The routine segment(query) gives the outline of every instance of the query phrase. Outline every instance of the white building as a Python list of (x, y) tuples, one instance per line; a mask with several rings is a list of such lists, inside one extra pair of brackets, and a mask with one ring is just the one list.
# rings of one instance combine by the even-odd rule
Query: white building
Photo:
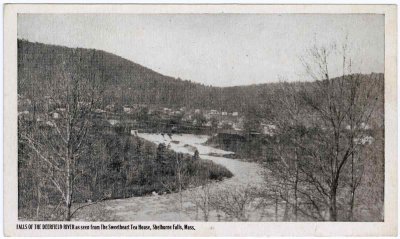
[(365, 136), (361, 138), (356, 138), (353, 140), (356, 144), (360, 144), (363, 145), (367, 144), (369, 145), (373, 143), (374, 139), (372, 136)]
[(216, 110), (210, 110), (210, 114), (212, 115), (216, 115), (220, 113)]
[(115, 107), (114, 104), (109, 104), (111, 105), (108, 105), (104, 108), (108, 111), (113, 111)]
[(29, 111), (25, 110), (26, 111), (22, 111), (18, 112), (18, 115), (25, 115), (29, 114)]
[(275, 125), (269, 124), (261, 124), (261, 125), (263, 128), (263, 134), (270, 135), (268, 136), (272, 136), (274, 135), (277, 128)]
[(125, 113), (131, 113), (132, 111), (133, 110), (129, 107), (125, 106), (124, 105), (123, 110)]
[(53, 112), (52, 115), (53, 119), (59, 119), (60, 118), (60, 114), (56, 112)]
[(119, 120), (113, 119), (109, 119), (108, 122), (113, 126), (119, 123)]
[(106, 113), (106, 111), (101, 109), (95, 109), (94, 112), (97, 113), (101, 114), (102, 113)]

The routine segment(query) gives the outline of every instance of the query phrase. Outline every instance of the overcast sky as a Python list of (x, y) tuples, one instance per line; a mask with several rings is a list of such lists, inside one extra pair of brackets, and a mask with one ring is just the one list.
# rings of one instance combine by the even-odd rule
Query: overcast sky
[(352, 54), (359, 64), (354, 64), (353, 71), (365, 73), (384, 72), (384, 15), (356, 14), (352, 15), (336, 14), (204, 14), (163, 14), (144, 15), (132, 14), (128, 15), (120, 14), (18, 14), (18, 37), (32, 41), (73, 47), (94, 48), (104, 50), (126, 58), (163, 74), (215, 86), (247, 85), (248, 84), (274, 82), (281, 76), (291, 81), (305, 80), (304, 70), (299, 60), (305, 50), (313, 45), (316, 39), (319, 45), (343, 42), (347, 35), (353, 50)]

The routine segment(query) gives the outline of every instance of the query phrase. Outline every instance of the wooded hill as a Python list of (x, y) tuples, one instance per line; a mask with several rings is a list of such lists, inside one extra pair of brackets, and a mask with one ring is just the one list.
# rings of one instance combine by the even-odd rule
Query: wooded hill
[(82, 77), (92, 77), (95, 73), (106, 86), (107, 92), (104, 96), (104, 104), (112, 103), (121, 105), (138, 104), (158, 105), (169, 107), (181, 107), (214, 109), (232, 112), (233, 111), (243, 112), (251, 105), (260, 105), (262, 100), (270, 91), (274, 84), (252, 85), (253, 86), (217, 87), (207, 86), (189, 81), (162, 75), (152, 70), (118, 56), (100, 50), (77, 48), (71, 48), (30, 42), (25, 40), (18, 40), (18, 94), (35, 94), (39, 96), (47, 95), (48, 88), (59, 75), (61, 71), (65, 70), (70, 73)]
[[(104, 104), (113, 103), (117, 105), (141, 104), (156, 105), (168, 107), (183, 107), (221, 110), (230, 112), (235, 111), (244, 113), (250, 110), (257, 111), (266, 111), (261, 109), (265, 103), (264, 99), (272, 96), (278, 87), (278, 83), (263, 84), (246, 86), (218, 87), (209, 86), (163, 75), (152, 70), (116, 55), (99, 50), (92, 49), (74, 48), (37, 43), (33, 43), (25, 40), (18, 40), (18, 94), (35, 94), (44, 97), (48, 88), (64, 68), (71, 74), (83, 77), (92, 77), (95, 73), (107, 90), (104, 96)], [(379, 78), (383, 80), (383, 73)]]

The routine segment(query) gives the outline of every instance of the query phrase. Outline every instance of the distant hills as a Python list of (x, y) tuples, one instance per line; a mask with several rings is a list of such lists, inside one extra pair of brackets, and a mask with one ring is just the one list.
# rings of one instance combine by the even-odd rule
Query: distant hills
[(217, 87), (207, 86), (189, 81), (163, 75), (143, 66), (113, 54), (101, 50), (78, 48), (72, 48), (31, 42), (24, 40), (18, 40), (18, 94), (34, 94), (40, 96), (46, 95), (46, 90), (51, 87), (55, 78), (60, 76), (62, 70), (81, 77), (90, 77), (95, 74), (106, 87), (108, 92), (104, 95), (104, 104), (112, 103), (121, 105), (144, 104), (168, 107), (183, 107), (221, 110), (230, 112), (234, 111), (243, 112), (251, 111), (256, 112), (268, 110), (260, 108), (267, 107), (265, 99), (273, 95), (278, 83), (229, 87)]

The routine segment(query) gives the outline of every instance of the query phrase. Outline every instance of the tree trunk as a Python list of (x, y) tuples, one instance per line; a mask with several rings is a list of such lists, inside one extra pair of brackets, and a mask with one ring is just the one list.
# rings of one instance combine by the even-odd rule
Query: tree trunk
[(298, 221), (298, 198), (297, 193), (299, 177), (299, 170), (298, 161), (297, 148), (295, 148), (295, 156), (296, 170), (294, 186), (294, 198), (295, 202), (294, 209), (294, 213), (295, 221)]
[(37, 187), (37, 201), (36, 216), (36, 217), (39, 222), (39, 216), (40, 208), (41, 198), (40, 183), (39, 183)]
[(329, 216), (329, 221), (337, 221), (337, 209), (336, 204), (337, 184), (338, 183), (334, 182), (331, 187), (330, 198)]
[(207, 222), (208, 222), (208, 214), (206, 213), (204, 213), (204, 221)]
[(286, 197), (285, 204), (284, 214), (282, 220), (283, 221), (289, 221), (289, 202), (290, 198), (289, 197), (289, 189), (288, 191), (287, 186), (285, 186), (285, 199)]
[(351, 194), (350, 203), (350, 208), (348, 218), (349, 221), (353, 221), (353, 217), (354, 205), (355, 198), (356, 184), (354, 176), (354, 152), (352, 152), (351, 157)]
[(69, 202), (67, 204), (67, 210), (66, 221), (70, 221), (71, 219), (71, 208), (72, 204), (73, 203)]
[(354, 209), (355, 193), (355, 188), (352, 188), (351, 196), (350, 207), (348, 220), (351, 221), (353, 221), (354, 217)]
[(294, 187), (294, 201), (295, 199), (294, 206), (294, 213), (295, 221), (298, 221), (298, 198), (297, 194), (298, 184), (298, 169), (296, 169), (296, 175)]
[(286, 200), (285, 205), (285, 209), (283, 219), (283, 221), (290, 221), (288, 220), (289, 212), (289, 204), (288, 200)]
[(278, 221), (278, 196), (276, 192), (276, 194), (275, 197), (276, 195), (275, 202), (275, 221)]
[(66, 169), (66, 176), (67, 184), (66, 182), (67, 187), (66, 194), (66, 203), (67, 209), (66, 220), (69, 221), (71, 220), (71, 209), (72, 205), (73, 187), (73, 174), (74, 160), (72, 156), (72, 152), (71, 148), (70, 143), (68, 143), (67, 152), (67, 157), (66, 164), (67, 162)]

